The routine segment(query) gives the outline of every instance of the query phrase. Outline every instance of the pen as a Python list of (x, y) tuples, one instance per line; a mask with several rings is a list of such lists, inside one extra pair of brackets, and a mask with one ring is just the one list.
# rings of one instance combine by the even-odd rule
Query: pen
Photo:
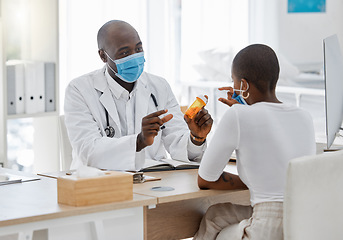
[[(155, 95), (152, 93), (151, 92), (151, 97), (157, 109), (158, 105)], [(162, 125), (160, 128), (161, 130), (165, 129), (165, 125)]]

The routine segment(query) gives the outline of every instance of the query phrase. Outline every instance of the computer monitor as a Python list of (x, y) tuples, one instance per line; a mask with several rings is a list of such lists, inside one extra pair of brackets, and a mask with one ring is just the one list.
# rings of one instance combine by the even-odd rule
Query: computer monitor
[(327, 149), (329, 150), (336, 137), (336, 134), (342, 129), (343, 113), (343, 59), (337, 35), (333, 35), (328, 37), (323, 40), (324, 60), (325, 91), (325, 102), (326, 124)]

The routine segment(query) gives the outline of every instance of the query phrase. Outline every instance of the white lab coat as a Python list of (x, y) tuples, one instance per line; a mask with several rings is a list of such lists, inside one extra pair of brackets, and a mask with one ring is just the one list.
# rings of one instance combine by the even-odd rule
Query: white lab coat
[[(178, 104), (173, 94), (169, 85), (165, 79), (144, 72), (136, 82), (137, 86), (135, 109), (135, 134), (122, 136), (120, 122), (117, 110), (105, 76), (106, 67), (103, 68), (82, 76), (71, 81), (66, 90), (65, 99), (65, 121), (69, 137), (73, 150), (73, 160), (71, 165), (71, 169), (75, 169), (82, 164), (104, 169), (121, 170), (138, 170), (143, 166), (145, 157), (158, 160), (166, 157), (166, 149), (173, 159), (188, 160), (188, 149), (197, 147), (189, 142), (189, 130), (184, 120)], [(141, 124), (142, 118), (151, 113), (163, 109), (168, 109), (168, 113), (173, 114), (173, 119), (165, 124), (166, 128), (159, 132), (155, 138), (153, 145), (147, 147), (140, 152), (136, 154), (136, 139), (141, 130)], [(105, 109), (107, 109), (109, 116), (109, 122), (115, 131), (115, 136), (112, 138), (107, 137), (104, 130), (107, 126), (106, 120)], [(199, 153), (195, 160), (199, 160), (202, 156), (205, 147), (203, 145), (199, 152), (199, 146), (196, 152)], [(150, 94), (154, 94), (158, 103), (158, 107), (155, 106)]]

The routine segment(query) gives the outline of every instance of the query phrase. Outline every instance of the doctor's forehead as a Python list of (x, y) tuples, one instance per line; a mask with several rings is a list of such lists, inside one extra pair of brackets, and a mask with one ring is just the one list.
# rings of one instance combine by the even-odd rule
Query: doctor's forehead
[(113, 22), (108, 28), (106, 32), (105, 39), (105, 47), (111, 49), (111, 51), (115, 51), (115, 52), (124, 47), (133, 47), (137, 45), (137, 44), (141, 42), (140, 38), (137, 32), (132, 26), (127, 23), (123, 22)]

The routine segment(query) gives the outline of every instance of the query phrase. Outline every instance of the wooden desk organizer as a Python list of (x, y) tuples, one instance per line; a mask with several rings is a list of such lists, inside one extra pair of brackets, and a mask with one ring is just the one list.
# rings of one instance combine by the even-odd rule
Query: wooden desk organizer
[(107, 203), (128, 200), (132, 200), (133, 196), (133, 179), (132, 175), (127, 173), (121, 172), (116, 172), (106, 172), (106, 174), (102, 176), (93, 177), (89, 178), (78, 178), (75, 176), (65, 176), (57, 178), (58, 203), (75, 206), (85, 206), (90, 205)]

